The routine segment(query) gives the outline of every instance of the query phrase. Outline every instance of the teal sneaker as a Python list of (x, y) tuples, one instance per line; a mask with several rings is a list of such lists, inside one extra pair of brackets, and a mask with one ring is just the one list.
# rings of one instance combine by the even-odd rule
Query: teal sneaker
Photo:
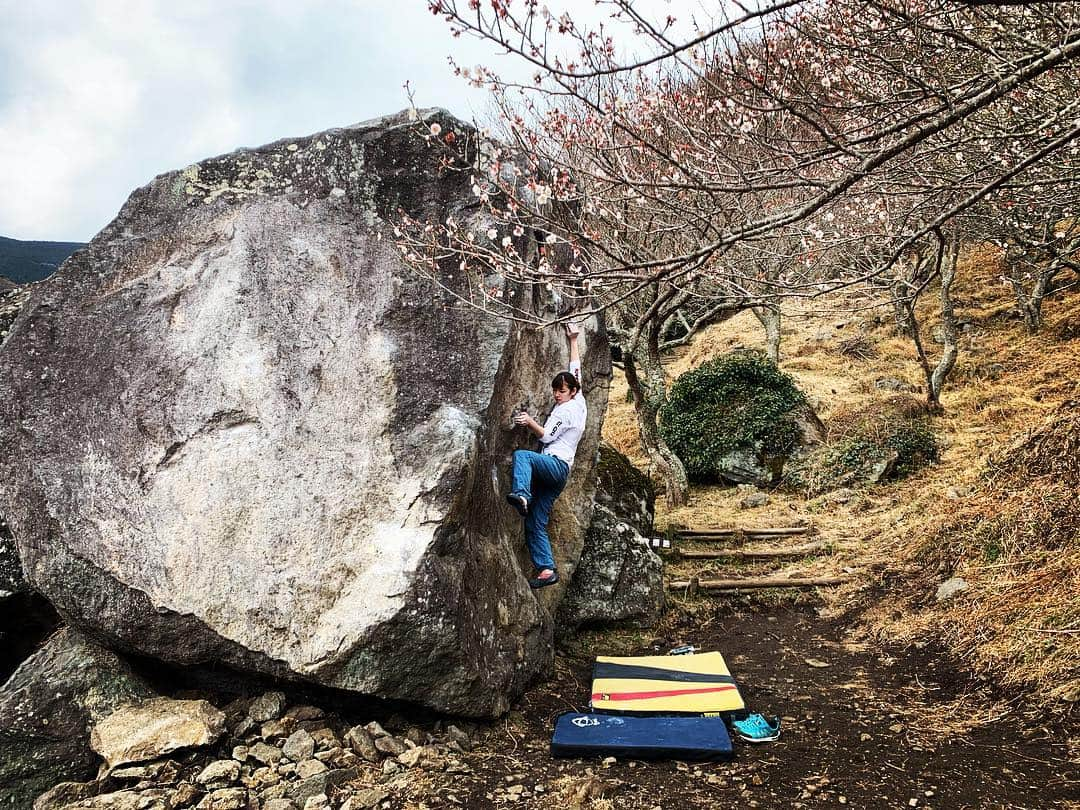
[(753, 743), (771, 742), (777, 740), (780, 735), (780, 719), (774, 716), (771, 722), (759, 714), (751, 714), (746, 719), (733, 721), (733, 726), (739, 738), (746, 742)]

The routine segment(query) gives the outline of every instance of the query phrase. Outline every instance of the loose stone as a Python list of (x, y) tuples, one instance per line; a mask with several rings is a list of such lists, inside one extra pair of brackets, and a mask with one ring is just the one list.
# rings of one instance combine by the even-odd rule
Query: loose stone
[(315, 750), (315, 741), (311, 735), (306, 731), (301, 729), (289, 736), (284, 745), (281, 751), (285, 756), (295, 762), (299, 762), (303, 760), (311, 758)]
[(285, 695), (280, 692), (266, 692), (254, 700), (250, 706), (248, 712), (249, 716), (258, 723), (277, 719), (281, 717), (285, 709)]

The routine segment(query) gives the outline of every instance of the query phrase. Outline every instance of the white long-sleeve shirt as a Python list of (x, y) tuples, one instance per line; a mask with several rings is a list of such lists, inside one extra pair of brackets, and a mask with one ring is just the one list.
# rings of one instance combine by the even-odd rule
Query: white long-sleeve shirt
[[(587, 406), (583, 390), (579, 388), (575, 396), (566, 402), (555, 406), (544, 425), (544, 433), (540, 440), (543, 445), (542, 453), (554, 456), (564, 461), (568, 466), (572, 466), (578, 444), (583, 434), (587, 418)], [(570, 365), (569, 370), (581, 384), (580, 362), (575, 362)]]

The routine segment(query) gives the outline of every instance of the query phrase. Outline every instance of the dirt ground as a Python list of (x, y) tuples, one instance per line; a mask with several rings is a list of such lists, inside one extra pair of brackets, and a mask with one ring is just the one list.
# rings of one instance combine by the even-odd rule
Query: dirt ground
[[(765, 607), (744, 604), (740, 609), (706, 617), (684, 612), (662, 636), (623, 633), (585, 634), (560, 654), (555, 678), (529, 692), (508, 718), (488, 728), (467, 760), (475, 773), (451, 778), (401, 806), (420, 807), (704, 808), (738, 805), (757, 808), (807, 808), (845, 805), (858, 808), (1060, 808), (1080, 806), (1080, 743), (1058, 724), (1051, 730), (1041, 726), (1038, 717), (1021, 716), (945, 668), (938, 653), (914, 648), (895, 657), (874, 653), (850, 638), (843, 621), (821, 619), (813, 603), (799, 606)], [(592, 659), (597, 654), (656, 654), (682, 642), (723, 651), (751, 710), (783, 717), (782, 739), (755, 747), (737, 742), (734, 761), (721, 763), (555, 760), (547, 750), (555, 718), (563, 711), (587, 709)], [(807, 658), (829, 665), (811, 667)]]

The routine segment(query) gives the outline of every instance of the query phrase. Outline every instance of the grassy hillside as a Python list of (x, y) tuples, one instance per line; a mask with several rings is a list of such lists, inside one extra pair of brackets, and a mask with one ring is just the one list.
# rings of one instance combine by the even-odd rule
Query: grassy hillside
[[(1033, 702), (1062, 709), (1080, 699), (1080, 421), (1080, 292), (1062, 293), (1046, 302), (1043, 334), (1029, 336), (1013, 314), (1009, 289), (1001, 284), (993, 255), (975, 252), (964, 259), (956, 296), (965, 327), (959, 360), (942, 396), (945, 414), (930, 420), (944, 447), (940, 462), (903, 480), (808, 497), (805, 493), (775, 491), (764, 508), (739, 509), (742, 494), (731, 488), (696, 487), (687, 506), (665, 512), (658, 499), (659, 523), (688, 526), (771, 526), (807, 521), (837, 550), (833, 557), (789, 565), (789, 571), (853, 571), (856, 582), (820, 595), (829, 601), (829, 614), (855, 616), (863, 634), (906, 646), (931, 647), (984, 680), (1027, 694)], [(920, 394), (899, 394), (877, 388), (874, 381), (887, 376), (918, 386), (922, 383), (911, 342), (898, 333), (885, 312), (868, 309), (868, 300), (855, 297), (818, 305), (817, 311), (787, 311), (780, 366), (796, 378), (832, 434), (839, 435), (853, 414), (877, 414), (898, 408), (918, 411)], [(672, 378), (712, 357), (765, 338), (752, 314), (746, 313), (703, 334), (686, 352), (670, 358), (667, 370)], [(642, 467), (648, 465), (638, 446), (632, 406), (625, 402), (625, 382), (616, 378), (604, 435)], [(937, 601), (937, 586), (956, 576), (968, 587), (952, 599)], [(932, 308), (924, 312), (927, 335), (934, 324)], [(850, 352), (853, 339), (863, 350)]]
[(0, 237), (0, 276), (18, 284), (42, 280), (54, 272), (64, 260), (84, 245), (80, 243), (64, 242), (24, 241)]

